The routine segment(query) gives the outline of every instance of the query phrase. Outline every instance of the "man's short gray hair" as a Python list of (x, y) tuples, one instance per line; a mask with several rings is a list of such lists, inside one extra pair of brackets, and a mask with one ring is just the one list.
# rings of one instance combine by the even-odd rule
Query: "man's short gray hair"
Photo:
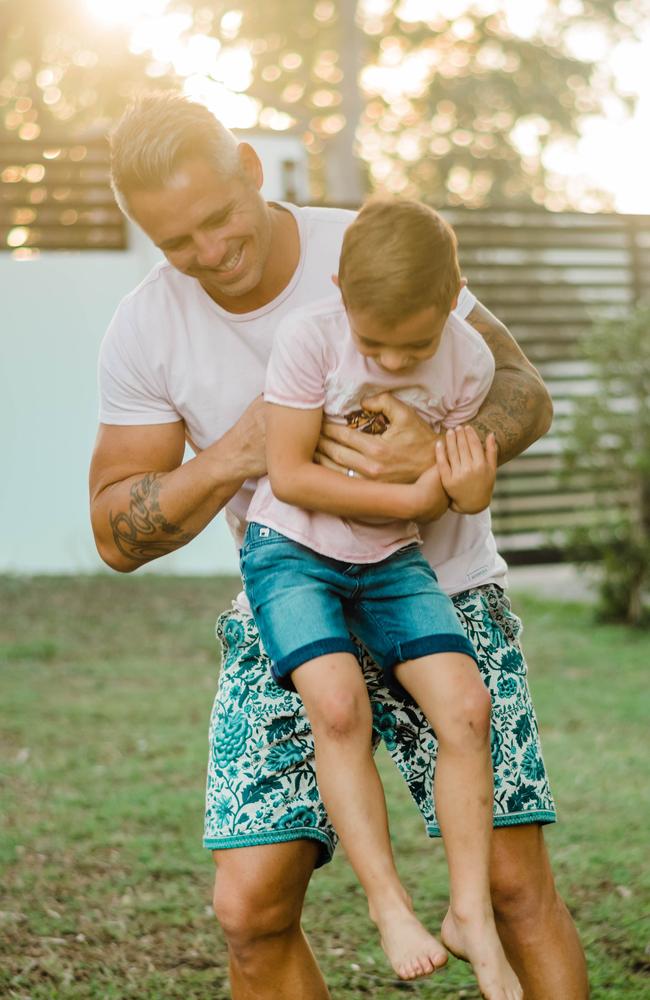
[(128, 194), (137, 190), (157, 190), (166, 184), (185, 160), (199, 156), (212, 164), (216, 172), (226, 178), (233, 176), (240, 170), (236, 137), (204, 106), (176, 92), (150, 92), (137, 98), (125, 111), (109, 137), (111, 152), (111, 182), (118, 205), (128, 215)]

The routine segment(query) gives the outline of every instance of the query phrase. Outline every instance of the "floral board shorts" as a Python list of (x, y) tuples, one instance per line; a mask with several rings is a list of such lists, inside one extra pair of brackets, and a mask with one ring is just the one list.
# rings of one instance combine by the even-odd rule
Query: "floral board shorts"
[[(254, 619), (238, 611), (227, 611), (218, 619), (216, 631), (223, 648), (222, 670), (210, 720), (204, 846), (212, 850), (308, 839), (316, 840), (321, 848), (319, 865), (331, 860), (337, 839), (317, 790), (310, 725), (298, 694), (282, 689), (271, 675), (271, 663), (261, 644)], [(479, 668), (492, 697), (492, 757), (494, 773), (494, 827), (554, 822), (557, 817), (541, 753), (538, 728), (527, 683), (527, 669), (519, 641), (521, 624), (502, 589), (493, 584), (456, 594), (452, 599), (463, 628), (477, 652)], [(358, 653), (372, 705), (374, 746), (383, 742), (405, 780), (431, 837), (441, 836), (432, 799), (437, 745), (433, 731), (418, 707), (399, 700), (386, 688), (381, 670), (359, 644)]]

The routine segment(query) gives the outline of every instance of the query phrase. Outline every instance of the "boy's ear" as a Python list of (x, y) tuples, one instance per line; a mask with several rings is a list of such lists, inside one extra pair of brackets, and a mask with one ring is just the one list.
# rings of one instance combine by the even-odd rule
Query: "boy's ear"
[(340, 287), (339, 282), (338, 275), (336, 274), (331, 274), (331, 279), (334, 285), (338, 288)]
[(455, 310), (457, 306), (459, 297), (462, 290), (468, 283), (467, 278), (462, 277), (460, 282), (460, 286), (456, 295), (452, 302), (450, 312)]

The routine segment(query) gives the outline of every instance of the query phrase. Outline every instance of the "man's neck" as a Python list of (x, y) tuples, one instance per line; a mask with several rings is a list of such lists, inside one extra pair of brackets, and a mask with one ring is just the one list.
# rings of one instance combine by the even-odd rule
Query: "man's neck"
[(291, 212), (273, 203), (268, 203), (268, 210), (270, 214), (271, 240), (266, 263), (261, 281), (249, 292), (243, 295), (229, 297), (220, 292), (217, 296), (208, 287), (204, 290), (224, 309), (235, 314), (243, 314), (261, 309), (277, 298), (290, 282), (299, 264), (301, 248), (297, 222)]

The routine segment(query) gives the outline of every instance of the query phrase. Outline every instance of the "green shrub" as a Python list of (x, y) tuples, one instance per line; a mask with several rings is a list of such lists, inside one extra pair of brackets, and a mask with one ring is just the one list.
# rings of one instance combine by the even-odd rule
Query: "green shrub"
[(603, 574), (600, 592), (599, 617), (641, 625), (649, 619), (648, 594), (650, 587), (650, 305), (639, 306), (627, 319), (602, 321), (593, 328), (583, 343), (584, 355), (591, 363), (595, 388), (593, 394), (578, 400), (571, 418), (564, 456), (565, 471), (568, 478), (578, 473), (584, 475), (602, 499), (602, 516), (597, 527), (582, 526), (573, 530), (567, 540), (576, 559), (583, 561), (598, 559), (602, 564)]

